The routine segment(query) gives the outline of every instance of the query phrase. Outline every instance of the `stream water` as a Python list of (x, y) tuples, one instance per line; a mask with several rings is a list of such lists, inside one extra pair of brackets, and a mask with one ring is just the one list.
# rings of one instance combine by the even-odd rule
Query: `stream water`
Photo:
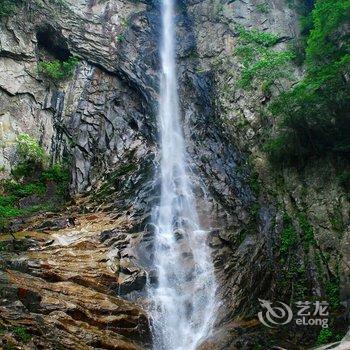
[(207, 233), (200, 225), (187, 164), (185, 145), (181, 124), (177, 83), (176, 58), (176, 47), (175, 0), (162, 0), (161, 78), (159, 109), (159, 125), (161, 156), (161, 197), (155, 221), (156, 225), (155, 244), (155, 264), (158, 274), (158, 284), (149, 291), (154, 305), (153, 311), (154, 345), (155, 350), (194, 350), (209, 335), (213, 320), (215, 307), (215, 292), (216, 288), (214, 272), (209, 248), (206, 243)]

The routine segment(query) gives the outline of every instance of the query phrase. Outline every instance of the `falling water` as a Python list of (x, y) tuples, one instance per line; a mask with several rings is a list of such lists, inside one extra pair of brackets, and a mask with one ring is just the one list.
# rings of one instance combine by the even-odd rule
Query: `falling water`
[(187, 173), (184, 139), (180, 124), (179, 101), (177, 89), (175, 46), (174, 0), (162, 0), (162, 30), (161, 61), (162, 65), (159, 110), (159, 118), (161, 157), (161, 199), (157, 213), (155, 243), (155, 264), (158, 271), (158, 285), (151, 290), (151, 295), (154, 302), (153, 320), (154, 324), (154, 345), (156, 350), (194, 350), (209, 334), (213, 318), (215, 302), (215, 281), (209, 248), (206, 243), (207, 232), (200, 227), (195, 201), (189, 177)]

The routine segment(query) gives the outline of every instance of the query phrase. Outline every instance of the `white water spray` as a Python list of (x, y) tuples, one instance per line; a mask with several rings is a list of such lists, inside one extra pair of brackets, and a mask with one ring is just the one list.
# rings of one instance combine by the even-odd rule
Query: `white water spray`
[(158, 285), (151, 290), (151, 296), (154, 302), (153, 320), (154, 326), (154, 346), (156, 350), (195, 350), (200, 343), (209, 335), (213, 321), (215, 304), (215, 278), (209, 248), (206, 243), (207, 232), (200, 227), (195, 201), (189, 178), (187, 172), (184, 139), (180, 123), (179, 102), (177, 88), (175, 43), (174, 0), (162, 0), (162, 31), (161, 60), (162, 64), (159, 109), (159, 119), (161, 155), (161, 198), (156, 221), (155, 248), (155, 263), (158, 273)]

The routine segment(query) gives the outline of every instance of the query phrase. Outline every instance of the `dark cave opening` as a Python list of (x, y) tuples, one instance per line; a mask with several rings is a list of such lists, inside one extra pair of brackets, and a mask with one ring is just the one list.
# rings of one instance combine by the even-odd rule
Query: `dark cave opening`
[(55, 58), (61, 61), (65, 61), (71, 57), (71, 53), (68, 47), (66, 40), (63, 35), (50, 24), (44, 24), (37, 28), (36, 37), (38, 42), (38, 46), (39, 50), (43, 50)]

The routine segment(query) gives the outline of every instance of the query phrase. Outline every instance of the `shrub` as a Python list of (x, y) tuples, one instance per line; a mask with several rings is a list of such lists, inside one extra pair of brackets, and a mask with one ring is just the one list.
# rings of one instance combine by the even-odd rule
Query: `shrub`
[(69, 182), (70, 178), (68, 169), (59, 164), (55, 164), (50, 168), (42, 172), (41, 177), (42, 181), (44, 182), (51, 181), (56, 183), (57, 187), (57, 194), (58, 194), (64, 198), (68, 197)]
[(13, 15), (15, 12), (18, 4), (22, 3), (21, 2), (20, 0), (0, 0), (0, 18), (5, 17), (7, 17)]
[(32, 337), (31, 336), (25, 328), (21, 327), (15, 327), (13, 331), (17, 336), (23, 343), (26, 343), (30, 341)]
[(3, 219), (16, 217), (22, 215), (22, 211), (20, 209), (16, 208), (11, 205), (4, 206), (0, 205), (0, 217)]
[[(51, 167), (46, 167), (47, 156), (43, 148), (38, 144), (36, 140), (25, 134), (17, 137), (17, 150), (21, 163), (12, 170), (15, 180), (4, 180), (0, 181), (0, 229), (3, 230), (8, 226), (9, 219), (20, 216), (45, 211), (57, 210), (63, 203), (68, 198), (69, 176), (68, 170), (57, 163)], [(19, 209), (18, 204), (20, 199), (34, 195), (47, 199), (43, 195), (47, 193), (47, 182), (52, 182), (56, 185), (53, 193), (48, 193), (50, 197), (49, 203), (38, 204), (29, 206), (24, 209)]]
[(294, 54), (292, 50), (278, 51), (273, 50), (272, 46), (278, 43), (279, 39), (278, 35), (271, 33), (254, 30), (247, 30), (242, 27), (238, 27), (239, 39), (239, 44), (235, 51), (235, 54), (242, 59), (243, 67), (238, 85), (245, 89), (250, 88), (254, 80), (261, 82), (262, 84), (263, 91), (268, 92), (273, 84), (283, 78), (289, 78), (291, 75), (287, 68), (287, 63), (294, 59)]
[(40, 72), (49, 78), (57, 81), (66, 79), (72, 76), (77, 65), (79, 61), (77, 57), (72, 57), (65, 61), (61, 61), (57, 60), (40, 62), (38, 66)]
[(343, 23), (347, 22), (350, 15), (350, 0), (318, 0), (312, 13), (313, 29), (311, 30), (306, 51), (308, 65), (310, 66), (327, 64), (341, 59), (344, 55), (349, 53), (349, 46), (340, 44), (343, 40), (346, 44), (348, 34), (346, 31), (338, 30)]
[(346, 44), (348, 39), (344, 25), (350, 14), (350, 0), (317, 0), (314, 8), (303, 24), (303, 31), (310, 36), (306, 42), (306, 55), (307, 73), (304, 79), (297, 84), (290, 90), (283, 93), (271, 104), (270, 110), (277, 118), (278, 132), (266, 142), (264, 148), (270, 156), (272, 161), (287, 164), (300, 164), (312, 157), (319, 157), (330, 154), (347, 158), (350, 152), (350, 116), (348, 112), (350, 108), (350, 97), (347, 77), (350, 67), (350, 47)]
[(321, 345), (326, 344), (333, 338), (333, 334), (332, 330), (325, 328), (326, 329), (321, 329), (321, 330), (318, 336), (317, 341), (317, 345)]
[(339, 308), (341, 304), (340, 295), (340, 282), (338, 277), (332, 277), (325, 285), (325, 292), (327, 300), (330, 304), (331, 309), (337, 309)]
[(238, 32), (240, 39), (247, 43), (253, 43), (261, 45), (266, 47), (270, 47), (278, 43), (279, 39), (279, 36), (275, 34), (261, 31), (253, 29), (249, 30), (248, 30), (241, 26), (238, 26)]
[(265, 149), (270, 155), (272, 160), (279, 162), (291, 163), (305, 160), (313, 156), (321, 156), (329, 152), (340, 155), (350, 154), (350, 135), (348, 131), (350, 127), (350, 117), (347, 111), (350, 109), (350, 98), (347, 83), (342, 77), (349, 68), (350, 55), (345, 57), (339, 62), (321, 68), (311, 73), (291, 90), (281, 94), (279, 98), (271, 105), (270, 109), (275, 116), (280, 116), (279, 124), (280, 128), (279, 134), (265, 144)]
[(125, 35), (121, 33), (122, 34), (118, 34), (116, 38), (119, 43), (123, 42), (125, 39)]
[(280, 240), (280, 251), (282, 256), (286, 256), (290, 249), (295, 248), (295, 247), (298, 242), (298, 236), (296, 231), (293, 225), (292, 219), (287, 215), (289, 214), (284, 213), (283, 220), (283, 230), (281, 231)]
[(21, 198), (36, 194), (38, 195), (43, 194), (45, 193), (46, 189), (44, 184), (39, 182), (26, 184), (14, 181), (9, 181), (11, 182), (5, 183), (4, 187), (7, 192), (16, 197)]
[(44, 163), (47, 158), (44, 149), (38, 143), (36, 139), (32, 137), (27, 134), (22, 134), (17, 137), (16, 141), (17, 145), (17, 152), (20, 158), (20, 162), (23, 163), (29, 162), (36, 163)]
[(266, 13), (265, 14), (269, 12), (269, 7), (267, 3), (261, 3), (256, 5), (256, 10), (257, 8), (258, 12), (262, 13)]

